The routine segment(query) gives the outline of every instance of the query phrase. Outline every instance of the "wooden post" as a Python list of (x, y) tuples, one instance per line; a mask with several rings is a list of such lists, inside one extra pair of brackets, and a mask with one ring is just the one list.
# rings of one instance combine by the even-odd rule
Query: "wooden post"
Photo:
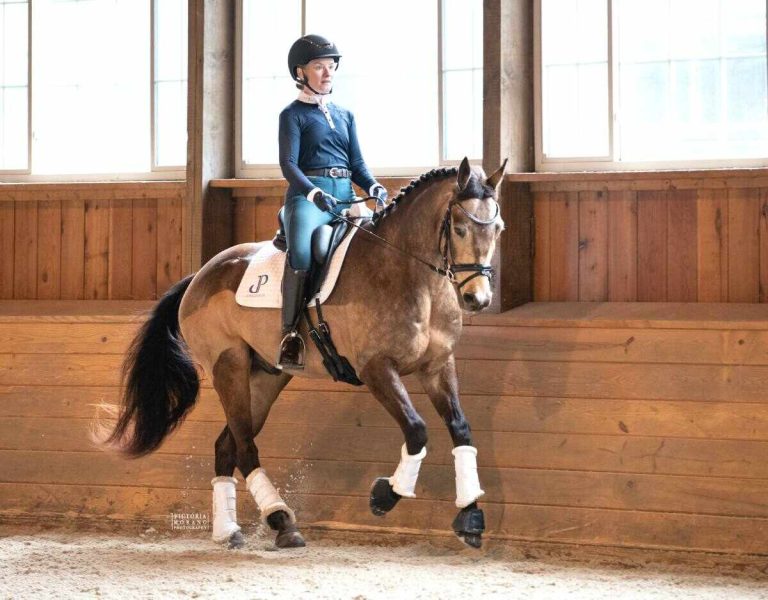
[[(483, 160), (484, 168), (489, 174), (496, 170), (505, 158), (509, 159), (508, 172), (530, 172), (534, 170), (533, 59), (533, 8), (530, 0), (484, 0), (484, 99)], [(528, 184), (505, 182), (501, 189), (501, 207), (506, 229), (494, 258), (494, 266), (497, 272), (496, 292), (489, 312), (501, 312), (532, 300), (533, 279), (532, 200)]]
[(188, 143), (186, 200), (183, 213), (183, 243), (182, 265), (184, 274), (198, 270), (201, 264), (231, 240), (232, 216), (231, 196), (227, 190), (213, 189), (208, 186), (210, 180), (216, 178), (230, 178), (235, 176), (234, 153), (234, 136), (235, 14), (234, 3), (217, 0), (189, 0)]

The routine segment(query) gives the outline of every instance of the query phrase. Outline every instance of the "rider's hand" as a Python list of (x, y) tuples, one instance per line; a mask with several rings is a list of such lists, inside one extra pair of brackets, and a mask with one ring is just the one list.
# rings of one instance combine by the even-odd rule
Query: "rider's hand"
[(317, 208), (322, 211), (327, 212), (332, 210), (338, 205), (338, 200), (332, 196), (320, 190), (318, 190), (313, 197), (313, 201)]
[(385, 187), (378, 183), (377, 183), (372, 186), (370, 191), (370, 195), (377, 198), (377, 204), (386, 205), (388, 198), (388, 193)]

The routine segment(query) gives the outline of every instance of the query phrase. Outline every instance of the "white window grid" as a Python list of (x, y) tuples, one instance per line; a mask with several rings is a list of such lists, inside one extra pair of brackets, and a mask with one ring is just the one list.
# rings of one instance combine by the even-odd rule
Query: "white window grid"
[[(762, 158), (704, 159), (644, 161), (620, 161), (616, 159), (616, 150), (619, 146), (619, 130), (615, 125), (616, 114), (614, 108), (615, 99), (618, 95), (618, 79), (614, 76), (618, 69), (618, 54), (615, 50), (614, 32), (618, 27), (616, 14), (613, 5), (615, 0), (605, 0), (607, 4), (608, 34), (608, 77), (607, 81), (608, 103), (607, 115), (609, 136), (608, 142), (609, 152), (604, 156), (580, 157), (546, 157), (543, 151), (542, 49), (542, 0), (534, 0), (534, 115), (535, 149), (535, 170), (560, 172), (579, 171), (621, 171), (644, 170), (708, 169), (728, 167), (768, 167), (768, 157)], [(765, 33), (768, 37), (768, 23)]]
[[(235, 60), (236, 64), (235, 79), (235, 161), (237, 178), (282, 178), (282, 173), (278, 164), (251, 164), (244, 162), (242, 147), (242, 84), (243, 74), (242, 61), (243, 39), (243, 0), (236, 0), (236, 45)], [(438, 61), (436, 66), (438, 74), (437, 91), (438, 138), (435, 142), (438, 146), (438, 165), (378, 168), (374, 165), (368, 165), (380, 176), (408, 176), (424, 172), (436, 166), (453, 166), (456, 161), (445, 159), (443, 104), (443, 66), (442, 62), (443, 34), (442, 20), (444, 8), (444, 0), (432, 0), (437, 2), (438, 23), (436, 44), (438, 49), (437, 54)], [(301, 35), (307, 35), (306, 18), (306, 1), (301, 0)], [(469, 157), (472, 164), (482, 165), (482, 157)]]
[(33, 62), (32, 51), (32, 12), (34, 0), (27, 0), (28, 53), (27, 70), (27, 169), (4, 170), (0, 169), (0, 182), (10, 183), (19, 182), (57, 182), (80, 181), (97, 181), (112, 180), (117, 181), (186, 179), (186, 165), (172, 166), (157, 166), (156, 158), (155, 108), (154, 104), (155, 88), (155, 50), (156, 46), (155, 23), (155, 0), (150, 0), (150, 66), (149, 73), (150, 81), (148, 99), (150, 107), (150, 138), (151, 168), (150, 172), (128, 173), (68, 174), (52, 174), (38, 175), (32, 173), (32, 137), (34, 117), (32, 110), (33, 82), (32, 75)]

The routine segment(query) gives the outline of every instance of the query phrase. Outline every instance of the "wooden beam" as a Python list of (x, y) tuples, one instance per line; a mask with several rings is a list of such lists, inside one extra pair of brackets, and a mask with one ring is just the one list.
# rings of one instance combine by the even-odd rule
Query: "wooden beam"
[[(230, 195), (223, 190), (212, 191), (208, 183), (213, 179), (234, 177), (234, 114), (235, 16), (234, 3), (214, 0), (189, 0), (188, 143), (186, 200), (183, 212), (182, 243), (182, 275), (197, 270), (219, 244), (229, 242), (231, 223)], [(209, 223), (215, 225), (211, 236), (207, 236)]]

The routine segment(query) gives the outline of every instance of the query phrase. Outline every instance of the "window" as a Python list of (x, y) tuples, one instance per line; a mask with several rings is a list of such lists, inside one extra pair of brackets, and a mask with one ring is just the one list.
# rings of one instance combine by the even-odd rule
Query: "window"
[(705, 166), (716, 164), (768, 164), (768, 64), (766, 60), (766, 4), (764, 0), (580, 0), (539, 0), (537, 15), (538, 49), (537, 104), (537, 169), (564, 169), (572, 168), (603, 169)]
[[(156, 169), (183, 170), (186, 160), (186, 109), (187, 1), (181, 0), (36, 0), (32, 2), (2, 3), (4, 24), (2, 85), (4, 102), (0, 105), (2, 170), (22, 172), (26, 179), (108, 174), (145, 175)], [(31, 85), (27, 86), (27, 73), (31, 73)]]
[(28, 1), (0, 0), (0, 170), (23, 171), (27, 169), (29, 157), (28, 103), (29, 99), (28, 60), (28, 23), (29, 5)]
[[(367, 3), (337, 0), (242, 0), (239, 22), (241, 40), (238, 175), (278, 175), (278, 114), (298, 93), (287, 70), (286, 55), (292, 43), (304, 33), (318, 33), (335, 41), (342, 54), (332, 100), (354, 112), (363, 154), (369, 166), (379, 174), (410, 173), (468, 155), (480, 159), (482, 140), (482, 0), (393, 0), (373, 16)], [(443, 24), (438, 37), (439, 15)], [(443, 51), (439, 60), (440, 37)]]

